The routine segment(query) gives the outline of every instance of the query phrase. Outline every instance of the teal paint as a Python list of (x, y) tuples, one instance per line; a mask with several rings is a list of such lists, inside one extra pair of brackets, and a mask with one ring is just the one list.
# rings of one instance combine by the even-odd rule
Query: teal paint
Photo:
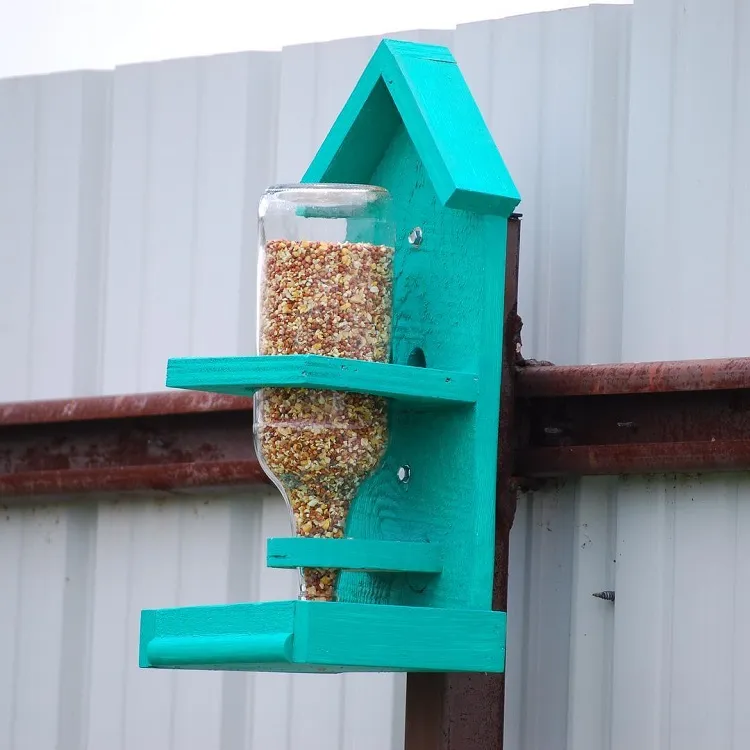
[[(145, 667), (223, 670), (326, 672), (358, 671), (500, 671), (504, 668), (506, 615), (502, 612), (450, 610), (343, 603), (295, 601), (283, 603), (289, 607), (281, 623), (278, 619), (277, 603), (234, 604), (193, 608), (188, 623), (181, 621), (185, 608), (142, 611), (141, 630), (160, 634), (141, 643), (140, 665)], [(255, 632), (266, 622), (275, 622), (280, 630), (272, 634)]]
[(492, 213), (508, 218), (520, 200), (520, 196), (453, 56), (446, 48), (385, 39), (379, 46), (305, 175), (303, 182), (370, 182), (397, 129), (403, 125), (415, 147), (441, 205), (482, 214)]
[[(385, 604), (445, 607), (490, 608), (494, 554), (494, 522), (497, 428), (498, 424), (506, 220), (493, 215), (481, 216), (442, 208), (405, 129), (400, 127), (371, 180), (391, 190), (397, 214), (397, 243), (394, 272), (393, 363), (405, 365), (414, 349), (423, 350), (428, 369), (462, 369), (478, 373), (478, 393), (475, 407), (428, 412), (394, 400), (390, 405), (390, 445), (381, 469), (363, 484), (349, 514), (347, 536), (441, 543), (445, 551), (443, 575), (424, 586), (413, 586), (408, 579), (394, 579), (388, 584), (345, 571), (340, 577), (338, 591), (345, 600)], [(417, 250), (408, 244), (408, 235), (415, 226), (421, 227), (424, 239)], [(399, 466), (410, 465), (410, 483), (401, 485), (396, 479)], [(495, 431), (479, 440), (478, 433), (487, 427)], [(497, 363), (485, 355), (496, 352)]]
[[(269, 540), (268, 564), (273, 567), (306, 565), (341, 568), (336, 603), (294, 601), (143, 611), (141, 629), (140, 666), (279, 671), (501, 671), (504, 666), (505, 613), (491, 611), (494, 552), (495, 494), (507, 220), (520, 198), (450, 52), (443, 48), (388, 40), (381, 43), (302, 180), (379, 184), (391, 192), (396, 210), (397, 238), (395, 251), (392, 363), (373, 363), (312, 356), (199, 358), (169, 360), (167, 384), (173, 387), (247, 395), (262, 387), (324, 388), (388, 396), (390, 445), (380, 468), (361, 487), (347, 519), (347, 540), (303, 539)], [(411, 246), (407, 236), (419, 226), (423, 242)], [(409, 482), (399, 481), (399, 468), (409, 465)]]
[(267, 545), (267, 566), (273, 568), (292, 568), (307, 567), (330, 568), (382, 573), (415, 573), (436, 574), (442, 572), (443, 549), (437, 544), (418, 542), (389, 541), (365, 539), (292, 538), (269, 538)]
[(274, 386), (327, 389), (342, 391), (366, 393), (425, 405), (458, 404), (475, 403), (479, 389), (478, 377), (472, 373), (419, 368), (314, 355), (288, 355), (283, 356), (230, 357), (222, 358), (182, 358), (169, 360), (166, 385), (172, 387), (249, 396), (259, 389)]
[(151, 666), (164, 667), (183, 665), (187, 663), (197, 665), (267, 663), (291, 662), (292, 652), (292, 633), (273, 633), (256, 635), (216, 635), (197, 638), (193, 635), (184, 635), (173, 637), (158, 637), (149, 641), (146, 647), (146, 659)]

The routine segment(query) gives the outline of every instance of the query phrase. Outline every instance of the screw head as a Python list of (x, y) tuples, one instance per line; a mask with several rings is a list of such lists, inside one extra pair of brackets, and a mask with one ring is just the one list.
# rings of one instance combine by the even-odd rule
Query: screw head
[(409, 482), (411, 473), (410, 465), (404, 465), (398, 468), (397, 474), (398, 482), (405, 484)]
[(408, 236), (408, 240), (409, 244), (415, 247), (419, 247), (422, 243), (423, 239), (423, 233), (421, 227), (416, 227), (410, 232)]
[(594, 593), (591, 595), (602, 600), (608, 601), (615, 602), (615, 591), (608, 590)]

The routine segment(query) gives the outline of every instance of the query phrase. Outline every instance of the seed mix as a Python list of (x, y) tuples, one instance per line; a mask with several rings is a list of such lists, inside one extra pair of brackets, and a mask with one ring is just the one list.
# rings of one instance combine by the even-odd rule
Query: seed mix
[[(390, 348), (393, 248), (364, 243), (273, 240), (266, 243), (261, 295), (260, 355), (283, 355), (313, 353), (326, 356), (386, 362)], [(321, 390), (278, 388), (261, 391), (257, 419), (257, 437), (262, 459), (284, 489), (292, 513), (296, 534), (306, 537), (343, 538), (349, 506), (363, 480), (377, 467), (385, 452), (388, 436), (386, 399), (367, 395)], [(303, 571), (303, 597), (310, 600), (334, 601), (337, 570), (306, 567)]]

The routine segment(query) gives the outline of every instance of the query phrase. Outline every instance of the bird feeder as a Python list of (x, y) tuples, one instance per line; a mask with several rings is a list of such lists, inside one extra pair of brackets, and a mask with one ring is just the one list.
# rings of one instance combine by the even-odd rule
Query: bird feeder
[(294, 600), (147, 610), (141, 616), (141, 667), (296, 672), (387, 671), (503, 671), (506, 615), (491, 608), (494, 550), (495, 487), (502, 350), (502, 320), (507, 222), (520, 197), (452, 55), (446, 48), (387, 40), (381, 43), (300, 183), (271, 187), (261, 199), (259, 231), (258, 357), (176, 358), (168, 364), (167, 386), (254, 397), (254, 440), (261, 464), (288, 501), (294, 534), (268, 540), (267, 565), (302, 570), (299, 598)]

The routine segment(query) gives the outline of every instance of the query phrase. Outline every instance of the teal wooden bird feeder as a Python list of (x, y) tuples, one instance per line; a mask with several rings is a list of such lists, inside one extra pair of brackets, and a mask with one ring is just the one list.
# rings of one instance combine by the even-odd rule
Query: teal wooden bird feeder
[(494, 550), (495, 488), (502, 349), (502, 319), (507, 221), (519, 201), (518, 193), (453, 57), (446, 48), (386, 40), (381, 43), (299, 185), (270, 187), (260, 202), (258, 357), (170, 359), (166, 384), (171, 387), (255, 396), (254, 431), (259, 460), (287, 499), (295, 533), (288, 538), (268, 539), (268, 566), (301, 569), (300, 596), (297, 600), (145, 610), (141, 619), (140, 663), (141, 667), (298, 672), (383, 671), (503, 671), (506, 615), (491, 609)]

